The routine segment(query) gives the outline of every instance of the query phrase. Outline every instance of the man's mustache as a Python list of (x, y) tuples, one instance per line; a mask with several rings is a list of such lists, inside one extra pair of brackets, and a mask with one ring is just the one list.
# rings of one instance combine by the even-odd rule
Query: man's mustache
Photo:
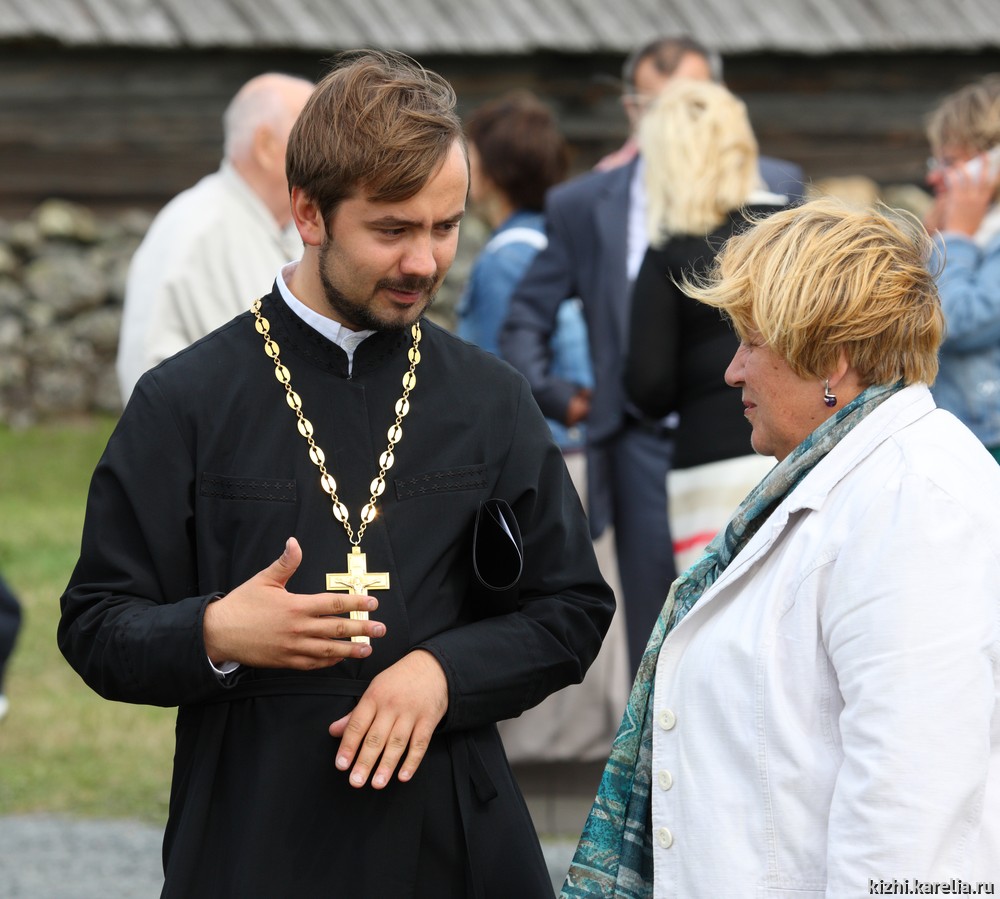
[(399, 279), (383, 279), (376, 283), (376, 289), (381, 289), (394, 290), (404, 292), (421, 292), (430, 293), (436, 288), (438, 281), (437, 276), (429, 277), (420, 277), (415, 276)]

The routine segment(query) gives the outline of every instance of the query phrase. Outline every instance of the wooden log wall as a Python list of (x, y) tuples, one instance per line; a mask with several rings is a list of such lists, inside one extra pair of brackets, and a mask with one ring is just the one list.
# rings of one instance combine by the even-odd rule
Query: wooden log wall
[[(34, 208), (43, 198), (62, 197), (101, 209), (131, 206), (154, 209), (218, 165), (221, 151), (221, 111), (243, 81), (263, 71), (278, 70), (318, 79), (327, 67), (322, 55), (302, 52), (158, 51), (107, 48), (83, 49), (35, 45), (4, 47), (0, 57), (0, 215), (13, 216)], [(726, 82), (747, 102), (763, 152), (797, 161), (811, 178), (865, 174), (880, 183), (922, 182), (927, 149), (922, 128), (925, 116), (941, 96), (988, 71), (1000, 71), (1000, 51), (973, 54), (935, 54), (733, 57), (726, 61)], [(622, 63), (619, 55), (576, 56), (539, 54), (523, 57), (427, 57), (420, 60), (449, 78), (457, 89), (462, 113), (514, 86), (532, 89), (553, 104), (574, 149), (574, 169), (583, 170), (624, 139), (626, 126), (614, 83)]]

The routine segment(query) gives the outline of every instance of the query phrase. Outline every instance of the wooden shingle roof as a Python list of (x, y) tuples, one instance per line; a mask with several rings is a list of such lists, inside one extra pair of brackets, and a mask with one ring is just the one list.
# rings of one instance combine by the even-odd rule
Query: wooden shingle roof
[(574, 53), (624, 52), (661, 33), (688, 33), (729, 56), (761, 52), (816, 54), (852, 52), (971, 51), (1000, 47), (1000, 0), (5, 0), (0, 6), (0, 42), (50, 42), (73, 47), (114, 46), (161, 48), (293, 49), (326, 52), (361, 46), (392, 48), (415, 54), (526, 54), (538, 51)]

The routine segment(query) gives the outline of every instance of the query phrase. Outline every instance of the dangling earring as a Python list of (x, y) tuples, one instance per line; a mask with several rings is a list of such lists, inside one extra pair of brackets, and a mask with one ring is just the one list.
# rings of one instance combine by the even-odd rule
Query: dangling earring
[(826, 406), (832, 408), (837, 404), (837, 396), (830, 391), (830, 387), (829, 378), (825, 382), (824, 394), (823, 399)]

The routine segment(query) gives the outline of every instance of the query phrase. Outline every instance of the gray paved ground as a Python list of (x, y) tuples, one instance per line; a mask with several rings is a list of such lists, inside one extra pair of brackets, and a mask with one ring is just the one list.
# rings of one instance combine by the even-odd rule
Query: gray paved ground
[(45, 815), (25, 815), (0, 818), (0, 895), (6, 899), (157, 899), (162, 881), (159, 852), (162, 833), (160, 828), (128, 821), (85, 821)]
[[(162, 883), (160, 860), (161, 828), (128, 821), (85, 821), (45, 815), (0, 816), (0, 896), (4, 899), (157, 899)], [(555, 889), (560, 886), (575, 846), (567, 841), (543, 840), (543, 846)]]

